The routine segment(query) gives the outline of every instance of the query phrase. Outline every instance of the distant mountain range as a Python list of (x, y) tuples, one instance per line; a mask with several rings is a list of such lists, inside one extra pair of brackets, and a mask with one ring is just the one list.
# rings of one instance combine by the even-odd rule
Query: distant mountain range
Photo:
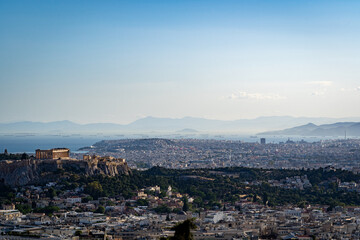
[(338, 123), (330, 124), (316, 125), (312, 123), (309, 123), (305, 125), (295, 127), (277, 131), (271, 131), (260, 133), (258, 135), (281, 135), (314, 136), (345, 136), (345, 134), (348, 136), (360, 136), (360, 122), (336, 122)]
[[(291, 133), (295, 132), (289, 129), (283, 130), (284, 132), (274, 130), (278, 130), (306, 124), (310, 122), (314, 123), (313, 125), (309, 125), (306, 131), (299, 130), (301, 136), (305, 132), (310, 134), (310, 129), (314, 130), (317, 135), (321, 135), (321, 130), (316, 130), (317, 126), (315, 124), (332, 124), (336, 122), (350, 122), (348, 127), (355, 122), (360, 122), (360, 118), (314, 118), (300, 117), (278, 116), (272, 117), (261, 117), (253, 119), (243, 119), (230, 121), (216, 120), (188, 117), (175, 119), (173, 118), (164, 118), (148, 117), (137, 120), (129, 124), (124, 125), (112, 123), (79, 124), (69, 121), (61, 121), (44, 123), (42, 122), (28, 122), (0, 123), (0, 134), (92, 134), (96, 134), (100, 133), (105, 134), (147, 133), (167, 133), (190, 134), (215, 133), (253, 134), (258, 132), (271, 131), (271, 133), (267, 132), (265, 134), (283, 134), (287, 132)], [(335, 131), (337, 133), (342, 130)]]

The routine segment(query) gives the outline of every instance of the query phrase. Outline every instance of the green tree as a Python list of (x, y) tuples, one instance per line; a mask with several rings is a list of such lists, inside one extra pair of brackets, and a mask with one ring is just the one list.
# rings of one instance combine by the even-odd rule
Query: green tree
[(263, 204), (266, 206), (268, 203), (268, 194), (265, 192), (263, 195), (262, 201), (263, 199)]
[(32, 212), (32, 209), (30, 205), (26, 204), (18, 204), (20, 205), (16, 205), (16, 209), (20, 211), (21, 213), (26, 214)]
[(25, 160), (29, 158), (29, 156), (25, 153), (24, 152), (21, 156), (21, 160)]
[(86, 193), (87, 193), (93, 197), (94, 199), (98, 199), (99, 197), (103, 196), (103, 190), (102, 186), (99, 181), (94, 181), (86, 185), (85, 189), (84, 189)]
[(139, 206), (148, 206), (149, 204), (147, 200), (145, 199), (138, 199), (136, 203), (138, 207)]
[(185, 197), (187, 196), (183, 197), (182, 201), (183, 199), (183, 206), (182, 210), (185, 212), (187, 212), (189, 209), (189, 205), (187, 197)]
[(87, 197), (82, 198), (82, 203), (88, 203), (88, 202), (93, 200), (93, 197), (89, 196), (85, 196)]
[(173, 240), (190, 240), (194, 239), (192, 234), (191, 231), (192, 230), (197, 228), (194, 222), (194, 219), (188, 219), (183, 222), (177, 224), (171, 229), (174, 230), (175, 230), (175, 232), (174, 236), (169, 239)]
[(54, 188), (50, 188), (47, 193), (47, 196), (51, 198), (52, 199), (57, 196), (56, 190)]
[(306, 202), (304, 201), (302, 201), (298, 203), (298, 207), (301, 208), (305, 208), (306, 206)]
[(104, 207), (100, 205), (95, 211), (95, 213), (103, 213), (101, 214), (105, 213), (105, 208)]
[(154, 211), (157, 213), (161, 213), (159, 214), (164, 213), (171, 213), (171, 210), (167, 205), (163, 204), (161, 205), (157, 206), (159, 207), (154, 208)]
[(40, 213), (45, 213), (45, 214), (50, 216), (55, 212), (59, 211), (60, 209), (59, 207), (55, 206), (47, 206), (47, 207), (35, 209), (34, 211)]
[(253, 202), (257, 202), (257, 196), (256, 192), (253, 196), (252, 200)]

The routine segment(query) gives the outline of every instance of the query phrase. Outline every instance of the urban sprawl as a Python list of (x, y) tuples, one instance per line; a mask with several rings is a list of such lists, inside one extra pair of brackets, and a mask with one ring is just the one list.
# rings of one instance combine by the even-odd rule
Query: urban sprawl
[[(181, 139), (174, 140), (162, 139), (122, 140), (102, 141), (84, 149), (88, 152), (84, 157), (78, 153), (69, 153), (68, 149), (37, 150), (35, 156), (21, 156), (25, 159), (13, 160), (19, 162), (27, 160), (36, 161), (43, 159), (50, 161), (72, 161), (77, 158), (79, 162), (103, 161), (105, 165), (115, 161), (128, 166), (135, 172), (119, 179), (126, 181), (152, 168), (161, 176), (163, 169), (182, 169), (189, 172), (174, 172), (176, 181), (187, 183), (212, 184), (222, 182), (238, 181), (243, 190), (231, 200), (211, 198), (205, 194), (202, 198), (195, 194), (198, 189), (191, 189), (187, 192), (178, 187), (163, 182), (150, 184), (150, 180), (143, 181), (149, 185), (141, 188), (133, 188), (128, 192), (104, 195), (108, 183), (113, 176), (100, 175), (83, 176), (74, 170), (67, 172), (60, 168), (55, 171), (62, 178), (56, 181), (10, 186), (1, 183), (5, 194), (1, 195), (0, 226), (0, 239), (157, 239), (174, 236), (173, 226), (191, 218), (197, 228), (191, 231), (195, 239), (345, 239), (360, 239), (360, 202), (336, 205), (328, 204), (311, 204), (308, 200), (298, 204), (290, 203), (281, 205), (271, 204), (265, 193), (251, 192), (251, 188), (267, 187), (276, 191), (289, 191), (289, 193), (310, 193), (314, 190), (318, 194), (342, 194), (356, 199), (360, 192), (359, 162), (360, 158), (360, 140), (356, 139), (322, 141), (313, 143), (288, 141), (283, 143), (248, 143), (236, 141)], [(248, 173), (254, 169), (276, 169), (280, 172), (277, 176), (257, 179), (243, 177), (241, 171)], [(330, 178), (314, 182), (314, 177), (306, 174), (305, 170), (320, 169), (319, 173), (328, 174)], [(299, 175), (281, 175), (282, 171), (299, 171)], [(3, 158), (10, 155), (5, 151)], [(237, 166), (239, 171), (232, 170)]]

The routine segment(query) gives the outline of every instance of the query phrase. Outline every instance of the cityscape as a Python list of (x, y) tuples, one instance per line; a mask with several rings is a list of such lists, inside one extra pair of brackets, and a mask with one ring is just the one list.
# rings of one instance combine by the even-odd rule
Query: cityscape
[(153, 0), (32, 0), (0, 0), (0, 240), (276, 240), (360, 240), (360, 1), (320, 0), (285, 1), (281, 0), (179, 0), (175, 1)]
[(258, 143), (251, 143), (238, 141), (216, 140), (182, 139), (141, 139), (119, 140), (107, 140), (99, 142), (88, 148), (81, 148), (90, 152), (88, 153), (111, 155), (127, 159), (129, 166), (136, 168), (140, 167), (150, 168), (154, 166), (159, 166), (167, 168), (185, 169), (188, 168), (214, 168), (239, 166), (255, 168), (301, 169), (324, 168), (330, 166), (334, 168), (344, 169), (355, 172), (359, 172), (360, 146), (360, 140), (356, 139), (338, 140), (327, 140), (310, 143), (305, 141), (300, 141), (296, 142), (289, 140), (277, 144), (271, 143), (266, 144), (266, 138), (261, 138)]
[[(359, 172), (360, 141), (355, 139), (329, 140), (310, 143), (304, 141), (296, 142), (290, 140), (276, 144), (267, 142), (263, 137), (256, 143), (222, 140), (172, 139), (153, 139), (106, 140), (81, 149), (84, 153), (71, 153), (66, 147), (47, 150), (36, 150), (34, 155), (2, 153), (0, 176), (3, 180), (2, 186), (0, 218), (2, 223), (2, 234), (7, 239), (31, 239), (35, 237), (45, 239), (157, 239), (170, 237), (175, 234), (173, 228), (177, 223), (191, 219), (197, 228), (191, 232), (196, 239), (359, 239), (360, 209), (360, 179)], [(229, 192), (218, 192), (217, 187), (226, 188)], [(229, 183), (236, 185), (237, 190), (231, 190)], [(120, 187), (112, 181), (120, 181)], [(110, 181), (103, 176), (114, 178)], [(261, 171), (254, 175), (252, 171)]]

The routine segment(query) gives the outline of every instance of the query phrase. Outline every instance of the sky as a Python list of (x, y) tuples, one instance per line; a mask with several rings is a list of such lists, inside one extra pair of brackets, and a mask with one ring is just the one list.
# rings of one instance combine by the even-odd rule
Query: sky
[(146, 116), (180, 118), (188, 116), (214, 119), (231, 120), (264, 116), (346, 117), (360, 117), (360, 1), (276, 1), (272, 0), (214, 1), (189, 0), (168, 1), (138, 0), (124, 1), (36, 0), (30, 1), (0, 0), (0, 122), (69, 120), (80, 123), (109, 122), (124, 124)]

